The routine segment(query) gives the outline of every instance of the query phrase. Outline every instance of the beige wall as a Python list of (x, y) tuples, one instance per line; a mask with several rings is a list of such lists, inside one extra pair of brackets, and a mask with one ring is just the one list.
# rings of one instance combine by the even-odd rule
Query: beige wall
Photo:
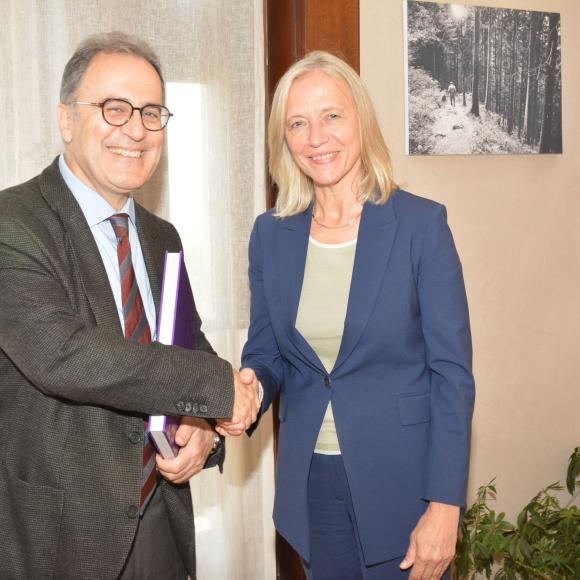
[(580, 2), (576, 0), (464, 0), (464, 4), (560, 12), (562, 21), (563, 116), (564, 155), (410, 157), (405, 155), (404, 101), (403, 0), (361, 0), (361, 74), (371, 92), (393, 158), (397, 180), (408, 190), (444, 203), (463, 263), (471, 313), (477, 395), (469, 491), (471, 500), (477, 487), (498, 476), (499, 507), (511, 515), (543, 486), (557, 480), (563, 481), (568, 458), (574, 446), (580, 445), (580, 214), (580, 61)]

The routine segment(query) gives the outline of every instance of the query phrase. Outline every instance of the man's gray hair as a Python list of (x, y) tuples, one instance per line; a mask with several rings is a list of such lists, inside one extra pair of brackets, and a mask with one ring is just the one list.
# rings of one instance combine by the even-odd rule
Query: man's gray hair
[(93, 58), (101, 53), (110, 54), (125, 54), (141, 58), (148, 62), (155, 69), (159, 76), (163, 87), (163, 97), (165, 97), (165, 88), (161, 65), (158, 56), (146, 42), (136, 36), (117, 31), (106, 33), (96, 34), (88, 37), (80, 44), (66, 65), (62, 77), (60, 95), (61, 102), (66, 104), (72, 100), (81, 81)]

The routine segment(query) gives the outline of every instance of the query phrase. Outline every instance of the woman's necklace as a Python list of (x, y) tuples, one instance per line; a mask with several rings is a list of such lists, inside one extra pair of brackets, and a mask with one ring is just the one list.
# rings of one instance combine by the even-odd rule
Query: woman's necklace
[(362, 209), (357, 215), (350, 219), (344, 224), (336, 225), (327, 225), (321, 222), (315, 215), (316, 207), (313, 208), (312, 218), (316, 224), (323, 228), (328, 229), (342, 229), (350, 226), (354, 224), (356, 220), (360, 218), (362, 214)]

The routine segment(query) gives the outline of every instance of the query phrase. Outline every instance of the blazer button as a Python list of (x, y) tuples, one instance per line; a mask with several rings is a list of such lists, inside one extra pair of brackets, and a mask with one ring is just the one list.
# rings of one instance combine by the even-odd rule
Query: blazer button
[(185, 408), (185, 403), (182, 401), (180, 401), (176, 403), (176, 408), (178, 412), (183, 412)]
[(208, 412), (208, 408), (207, 405), (200, 405), (199, 410), (202, 413), (206, 413)]
[(139, 516), (139, 507), (136, 505), (129, 505), (126, 510), (126, 514), (129, 518), (134, 519)]
[(324, 381), (324, 383), (326, 387), (330, 387), (331, 385), (331, 381), (329, 376), (325, 376)]
[(141, 442), (142, 440), (142, 436), (141, 432), (133, 431), (129, 433), (128, 438), (131, 443), (136, 444)]
[(192, 406), (192, 412), (197, 414), (198, 413), (200, 409), (199, 410), (199, 405), (196, 403), (195, 402)]
[(192, 404), (191, 402), (187, 402), (185, 405), (185, 412), (189, 413), (192, 412)]

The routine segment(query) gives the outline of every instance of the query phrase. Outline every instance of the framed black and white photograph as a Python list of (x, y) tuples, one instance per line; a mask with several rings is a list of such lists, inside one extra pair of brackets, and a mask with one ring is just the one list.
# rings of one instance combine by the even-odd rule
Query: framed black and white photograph
[(407, 153), (413, 155), (494, 154), (519, 154), (562, 153), (561, 56), (560, 14), (550, 12), (483, 7), (415, 0), (406, 0), (406, 32), (407, 88), (406, 109)]

